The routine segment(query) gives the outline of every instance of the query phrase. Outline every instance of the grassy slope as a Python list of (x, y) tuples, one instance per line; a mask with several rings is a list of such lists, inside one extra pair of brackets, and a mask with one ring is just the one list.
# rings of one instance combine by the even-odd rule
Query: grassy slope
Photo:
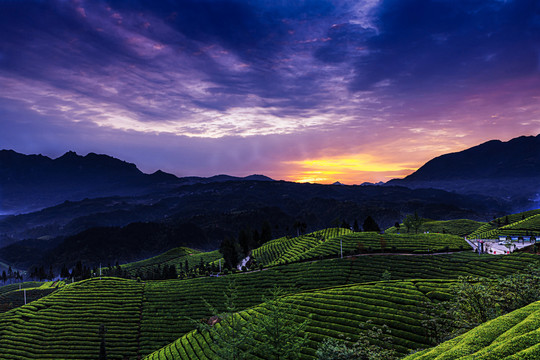
[[(420, 229), (419, 232), (442, 233), (451, 234), (463, 237), (468, 235), (476, 230), (481, 226), (485, 225), (487, 223), (466, 219), (458, 219), (456, 220), (436, 221), (430, 220), (425, 222)], [(397, 229), (395, 227), (391, 227), (384, 232), (386, 233), (397, 233)], [(405, 233), (406, 229), (404, 225), (400, 223), (400, 233)]]
[(151, 258), (136, 262), (121, 265), (121, 267), (134, 277), (137, 271), (144, 273), (159, 265), (162, 269), (166, 264), (167, 266), (174, 265), (179, 270), (184, 267), (186, 259), (188, 262), (188, 266), (191, 268), (200, 264), (201, 258), (205, 264), (210, 263), (223, 257), (218, 251), (206, 252), (202, 252), (184, 247), (177, 247), (179, 248), (174, 248), (164, 253)]
[(52, 293), (65, 285), (63, 281), (50, 281), (46, 282), (26, 282), (7, 285), (0, 287), (0, 313), (5, 312), (14, 308), (24, 305), (24, 290), (26, 290), (26, 299), (27, 303), (37, 300)]
[[(540, 215), (540, 209), (532, 210), (520, 213), (513, 214), (495, 219), (483, 225), (469, 235), (470, 238), (498, 238), (499, 235), (522, 235), (520, 232), (511, 231), (514, 226), (519, 225), (518, 223), (523, 222), (523, 217), (526, 220), (532, 220), (535, 216)], [(536, 220), (529, 224), (533, 229), (526, 229), (527, 225), (523, 224), (519, 226), (514, 230), (523, 230), (523, 235), (528, 230), (532, 231), (536, 233), (540, 233), (540, 228), (538, 224), (538, 217)], [(508, 225), (505, 224), (507, 217), (508, 219)], [(500, 227), (496, 226), (499, 221)], [(503, 231), (505, 229), (508, 231)]]
[(531, 263), (538, 263), (538, 258), (529, 254), (512, 255), (504, 257), (479, 256), (469, 252), (449, 255), (429, 256), (364, 256), (348, 259), (337, 259), (277, 266), (268, 270), (217, 278), (208, 277), (183, 280), (154, 281), (143, 283), (127, 280), (105, 278), (101, 280), (95, 279), (68, 285), (50, 295), (28, 305), (0, 314), (0, 349), (5, 349), (2, 359), (53, 358), (78, 359), (96, 359), (99, 348), (98, 328), (102, 322), (108, 327), (107, 348), (110, 359), (120, 359), (124, 356), (146, 355), (170, 343), (193, 329), (192, 322), (186, 318), (199, 319), (211, 315), (203, 302), (202, 297), (223, 312), (223, 293), (230, 279), (235, 279), (241, 295), (239, 299), (240, 308), (246, 309), (260, 304), (266, 291), (276, 285), (285, 289), (290, 293), (376, 280), (380, 280), (382, 272), (387, 268), (394, 279), (421, 278), (452, 278), (470, 273), (478, 275), (507, 274), (524, 268)]
[(527, 306), (483, 324), (472, 330), (460, 336), (446, 342), (434, 348), (428, 349), (405, 358), (407, 360), (420, 360), (443, 359), (447, 360), (458, 359), (468, 360), (507, 359), (531, 360), (540, 358), (540, 301)]
[[(429, 300), (420, 288), (437, 290), (441, 292), (448, 291), (451, 281), (439, 282), (419, 281), (401, 281), (381, 282), (327, 289), (296, 294), (283, 299), (288, 302), (294, 302), (300, 311), (295, 315), (299, 322), (309, 319), (309, 324), (307, 330), (310, 340), (301, 353), (301, 359), (314, 359), (316, 349), (325, 337), (339, 338), (343, 336), (353, 341), (357, 341), (360, 330), (360, 325), (370, 321), (375, 325), (387, 325), (391, 331), (392, 343), (382, 344), (393, 348), (401, 354), (407, 354), (410, 350), (424, 347), (429, 345), (425, 328), (421, 325), (425, 317), (421, 311), (424, 303)], [(152, 360), (169, 359), (217, 359), (212, 349), (213, 345), (209, 335), (195, 331), (187, 334), (165, 347), (147, 357)], [(265, 313), (265, 303), (237, 315), (248, 321), (253, 317)], [(257, 358), (265, 359), (264, 354), (257, 354)]]
[(282, 238), (274, 240), (253, 251), (253, 255), (259, 262), (266, 266), (270, 266), (308, 260), (339, 256), (342, 246), (344, 255), (371, 252), (389, 252), (420, 253), (430, 251), (461, 250), (471, 248), (464, 240), (454, 235), (432, 234), (379, 234), (372, 232), (362, 232), (354, 233), (347, 230), (339, 236), (324, 238), (311, 234), (290, 239)]

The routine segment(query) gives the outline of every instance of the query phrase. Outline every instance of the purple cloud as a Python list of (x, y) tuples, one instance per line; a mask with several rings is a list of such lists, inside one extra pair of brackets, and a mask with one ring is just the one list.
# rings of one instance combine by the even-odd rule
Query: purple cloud
[[(540, 36), (539, 5), (534, 1), (328, 1), (245, 1), (227, 0), (143, 1), (26, 0), (15, 2), (0, 0), (0, 139), (2, 147), (56, 156), (68, 150), (108, 153), (139, 164), (146, 171), (161, 169), (183, 175), (209, 175), (222, 172), (238, 175), (261, 172), (280, 178), (294, 179), (296, 170), (291, 164), (308, 159), (365, 156), (374, 164), (395, 164), (398, 172), (415, 167), (435, 155), (464, 148), (492, 138), (508, 139), (517, 135), (540, 133), (538, 97), (539, 85), (537, 40)], [(357, 171), (358, 183), (368, 179), (367, 171)], [(373, 170), (373, 180), (387, 180), (382, 172)]]

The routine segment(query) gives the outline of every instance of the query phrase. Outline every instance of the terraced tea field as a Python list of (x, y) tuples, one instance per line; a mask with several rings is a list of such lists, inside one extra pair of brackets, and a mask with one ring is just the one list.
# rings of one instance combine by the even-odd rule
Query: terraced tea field
[[(428, 232), (431, 233), (442, 233), (455, 235), (463, 237), (468, 235), (477, 230), (481, 226), (485, 225), (487, 223), (466, 219), (456, 219), (458, 220), (435, 221), (430, 220), (423, 223), (421, 228), (419, 230), (420, 233)], [(386, 233), (398, 233), (397, 229), (395, 227), (391, 227), (384, 232)], [(400, 224), (399, 232), (403, 234), (407, 233), (406, 228), (403, 224)]]
[[(468, 238), (487, 239), (491, 238), (496, 239), (499, 235), (499, 230), (505, 229), (510, 230), (519, 223), (523, 223), (514, 230), (526, 230), (522, 233), (518, 233), (506, 234), (509, 235), (524, 235), (527, 230), (540, 233), (540, 229), (538, 229), (537, 219), (529, 223), (530, 219), (531, 220), (540, 214), (540, 209), (537, 209), (501, 217), (483, 225), (469, 235)], [(508, 218), (508, 224), (505, 223)], [(501, 235), (506, 235), (501, 232)], [(525, 227), (532, 227), (529, 229)]]
[(341, 228), (330, 228), (293, 238), (283, 237), (271, 241), (254, 250), (252, 254), (260, 263), (266, 266), (288, 263), (292, 257), (298, 256), (312, 248), (317, 246), (330, 239), (344, 235), (354, 233), (350, 230)]
[(44, 284), (41, 282), (26, 282), (22, 283), (17, 283), (1, 286), (0, 287), (0, 296), (6, 293), (17, 290), (27, 288), (41, 287), (40, 286)]
[(136, 276), (137, 271), (144, 274), (151, 270), (158, 265), (162, 268), (167, 265), (167, 266), (174, 265), (178, 271), (184, 268), (186, 259), (189, 267), (192, 268), (200, 264), (201, 260), (205, 263), (211, 263), (223, 257), (218, 251), (204, 252), (184, 247), (177, 247), (157, 256), (141, 261), (129, 263), (121, 266), (123, 270), (126, 270), (130, 276)]
[(479, 360), (496, 359), (535, 360), (540, 358), (540, 302), (537, 302), (497, 318), (479, 326), (462, 335), (448, 341), (436, 347), (425, 350), (406, 357), (404, 360), (420, 360), (443, 359), (449, 360), (460, 359), (471, 359)]
[[(261, 304), (263, 295), (275, 285), (292, 294), (301, 291), (320, 289), (350, 284), (380, 280), (384, 270), (390, 270), (392, 280), (417, 278), (430, 279), (444, 278), (452, 279), (460, 275), (474, 275), (507, 274), (524, 269), (530, 264), (538, 264), (538, 257), (528, 254), (516, 254), (504, 257), (478, 256), (471, 252), (445, 255), (409, 256), (360, 256), (356, 258), (327, 260), (276, 266), (267, 270), (219, 277), (205, 277), (182, 280), (152, 281), (141, 283), (135, 281), (112, 278), (94, 279), (67, 285), (50, 295), (39, 300), (0, 315), (0, 349), (6, 349), (3, 359), (53, 358), (74, 359), (96, 359), (99, 348), (98, 328), (103, 322), (107, 327), (107, 351), (110, 359), (134, 358), (138, 355), (146, 355), (174, 341), (194, 329), (190, 319), (200, 319), (212, 315), (203, 302), (203, 297), (222, 312), (224, 300), (223, 294), (230, 279), (235, 279), (240, 294), (239, 303), (241, 309), (247, 309)], [(426, 294), (440, 287), (435, 280), (422, 280), (435, 285), (423, 288), (415, 282), (418, 291)]]
[(521, 220), (518, 220), (508, 225), (503, 226), (498, 228), (485, 231), (481, 232), (480, 230), (471, 234), (471, 238), (492, 239), (496, 239), (502, 236), (522, 236), (533, 235), (540, 236), (540, 214), (536, 214), (538, 215), (533, 215)]
[(415, 253), (433, 252), (454, 251), (470, 249), (469, 245), (461, 238), (455, 235), (439, 234), (379, 234), (372, 232), (349, 232), (339, 236), (323, 239), (310, 235), (289, 239), (284, 238), (275, 240), (253, 251), (253, 256), (265, 266), (271, 266), (296, 262), (315, 259), (320, 259), (339, 256), (342, 248), (343, 255), (374, 252), (392, 252)]
[(138, 349), (139, 325), (143, 285), (129, 280), (104, 278), (100, 280), (88, 280), (68, 285), (56, 292), (32, 303), (7, 312), (0, 316), (0, 346), (2, 353), (2, 359), (97, 359), (99, 354), (98, 328), (103, 323), (107, 329), (108, 354), (110, 359), (136, 358)]
[[(452, 281), (440, 282), (420, 281), (382, 282), (334, 288), (325, 290), (305, 292), (286, 297), (283, 301), (295, 303), (299, 310), (296, 316), (298, 322), (309, 321), (306, 331), (309, 335), (309, 341), (300, 355), (300, 359), (314, 359), (317, 348), (326, 337), (340, 338), (344, 337), (356, 342), (361, 331), (360, 325), (369, 321), (378, 326), (387, 325), (391, 332), (391, 341), (381, 344), (406, 355), (411, 349), (424, 348), (430, 345), (426, 331), (421, 322), (427, 318), (421, 312), (424, 303), (430, 300), (421, 289), (430, 289), (441, 293), (448, 292)], [(185, 335), (169, 345), (145, 358), (151, 360), (174, 359), (198, 359), (203, 360), (218, 359), (215, 353), (215, 346), (211, 338), (211, 334), (194, 331)], [(262, 316), (267, 312), (266, 303), (236, 315), (249, 322), (253, 317)], [(264, 354), (258, 353), (254, 358), (265, 359)], [(218, 323), (215, 331), (223, 331)]]
[(25, 304), (25, 291), (26, 293), (26, 302), (28, 303), (39, 299), (54, 292), (59, 288), (65, 285), (63, 281), (49, 281), (47, 282), (27, 282), (15, 284), (12, 284), (0, 287), (0, 313), (7, 311)]

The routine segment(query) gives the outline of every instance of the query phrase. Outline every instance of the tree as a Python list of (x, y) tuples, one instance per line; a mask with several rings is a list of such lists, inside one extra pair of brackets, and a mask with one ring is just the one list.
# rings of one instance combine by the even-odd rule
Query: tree
[(264, 221), (263, 225), (262, 226), (260, 238), (260, 243), (257, 245), (261, 245), (271, 240), (272, 240), (272, 233), (270, 224), (268, 221)]
[(307, 225), (306, 223), (298, 220), (293, 224), (293, 228), (296, 230), (297, 236), (298, 237), (306, 231)]
[(372, 326), (369, 320), (364, 324), (360, 328), (368, 328), (361, 332), (358, 341), (350, 346), (344, 341), (331, 338), (325, 339), (317, 351), (316, 354), (318, 360), (393, 360), (399, 358), (397, 353), (393, 350), (384, 348), (376, 344), (385, 343), (391, 343), (392, 341), (388, 327), (384, 324), (382, 327)]
[(205, 301), (206, 305), (214, 315), (209, 319), (197, 322), (198, 329), (202, 332), (208, 332), (215, 345), (215, 351), (218, 359), (223, 360), (238, 360), (249, 359), (252, 351), (254, 342), (253, 333), (251, 325), (247, 322), (237, 313), (238, 309), (236, 304), (238, 299), (238, 290), (234, 281), (229, 281), (227, 288), (227, 292), (224, 293), (225, 299), (225, 312), (219, 313), (215, 308)]
[(416, 211), (415, 211), (414, 215), (408, 214), (405, 218), (403, 222), (407, 229), (407, 233), (411, 229), (415, 230), (416, 235), (420, 229), (421, 228), (424, 221), (425, 220), (421, 218)]
[(395, 222), (394, 227), (396, 228), (396, 232), (399, 233), (400, 229), (400, 224), (399, 222)]
[(452, 292), (455, 294), (452, 306), (452, 313), (455, 324), (455, 328), (468, 330), (480, 324), (499, 316), (525, 306), (533, 302), (540, 300), (540, 270), (536, 268), (530, 268), (527, 274), (515, 274), (504, 277), (496, 277), (493, 279), (482, 278), (478, 279), (464, 278), (460, 278), (460, 282), (456, 285)]
[(103, 324), (101, 324), (99, 328), (100, 346), (99, 360), (106, 360), (107, 358), (106, 350), (105, 335), (107, 331), (105, 325)]
[(240, 231), (238, 238), (238, 242), (241, 248), (242, 252), (242, 257), (246, 257), (251, 249), (252, 247), (252, 238), (250, 232), (251, 231), (245, 230), (244, 229)]
[(369, 216), (364, 220), (363, 227), (364, 231), (368, 232), (369, 231), (380, 232), (381, 230), (379, 226), (374, 219), (370, 216)]
[(265, 310), (264, 314), (258, 314), (254, 319), (254, 328), (255, 336), (259, 341), (257, 344), (257, 353), (264, 354), (265, 358), (275, 360), (282, 360), (297, 359), (301, 350), (308, 340), (308, 335), (305, 331), (308, 324), (308, 320), (299, 323), (297, 319), (298, 308), (292, 300), (288, 299), (282, 299), (285, 293), (282, 289), (275, 287), (271, 292), (271, 298), (264, 298), (265, 304)]
[(229, 268), (234, 268), (237, 266), (240, 259), (240, 255), (241, 251), (240, 246), (234, 238), (230, 237), (225, 237), (221, 244), (219, 251), (223, 256), (225, 261), (225, 265)]
[(7, 279), (7, 275), (4, 269), (2, 272), (2, 279), (4, 284), (6, 283)]
[(356, 232), (360, 232), (361, 230), (359, 226), (358, 221), (355, 219), (353, 226), (353, 231)]

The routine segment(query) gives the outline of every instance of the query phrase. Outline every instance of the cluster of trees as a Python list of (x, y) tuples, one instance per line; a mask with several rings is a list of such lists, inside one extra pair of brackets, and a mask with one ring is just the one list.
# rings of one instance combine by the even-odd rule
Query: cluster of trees
[(241, 230), (237, 238), (227, 236), (222, 242), (219, 250), (225, 261), (224, 266), (230, 269), (236, 268), (242, 259), (243, 259), (250, 255), (251, 250), (271, 240), (272, 236), (271, 227), (269, 223), (265, 222), (262, 227), (261, 232), (257, 230), (252, 231), (248, 229)]
[[(238, 291), (234, 281), (228, 283), (228, 289), (225, 295), (225, 305), (226, 311), (220, 313), (207, 303), (214, 316), (196, 323), (200, 332), (209, 332), (216, 345), (216, 353), (219, 359), (230, 360), (252, 359), (254, 354), (265, 354), (266, 359), (284, 360), (297, 359), (302, 348), (308, 342), (308, 335), (305, 331), (309, 321), (299, 322), (295, 321), (298, 309), (295, 303), (283, 301), (282, 297), (286, 293), (281, 289), (275, 288), (270, 291), (270, 297), (263, 298), (266, 303), (264, 315), (253, 316), (251, 321), (246, 321), (236, 313), (240, 310), (237, 306)], [(219, 322), (220, 330), (216, 331), (214, 325)]]
[[(415, 210), (415, 214), (407, 214), (403, 221), (403, 225), (405, 226), (406, 230), (407, 234), (408, 233), (412, 230), (414, 230), (416, 235), (426, 220), (419, 216), (417, 212)], [(396, 222), (394, 226), (395, 227), (397, 232), (399, 233), (401, 226), (400, 222)], [(445, 233), (445, 231), (443, 228), (443, 233)]]
[[(240, 309), (236, 305), (238, 297), (238, 292), (234, 281), (228, 283), (228, 290), (225, 294), (225, 305), (226, 311), (219, 313), (211, 305), (207, 304), (214, 316), (195, 322), (199, 331), (208, 333), (215, 344), (216, 354), (219, 359), (230, 360), (252, 359), (256, 355), (264, 354), (265, 359), (280, 360), (288, 360), (299, 359), (301, 351), (307, 344), (310, 339), (306, 330), (310, 322), (309, 318), (301, 322), (298, 321), (299, 308), (294, 301), (284, 299), (285, 293), (282, 289), (275, 287), (270, 291), (270, 297), (264, 297), (264, 312), (258, 314), (247, 321), (237, 313)], [(352, 344), (348, 341), (329, 338), (321, 343), (316, 353), (317, 358), (321, 360), (393, 360), (398, 358), (397, 353), (389, 348), (392, 341), (388, 327), (376, 327), (368, 321), (361, 330), (359, 340)], [(219, 330), (214, 327), (215, 323), (220, 323)]]
[(325, 339), (319, 347), (316, 354), (318, 360), (397, 360), (400, 356), (394, 350), (382, 347), (378, 344), (385, 343), (389, 346), (393, 343), (390, 335), (390, 331), (385, 324), (381, 327), (373, 326), (371, 321), (369, 320), (360, 327), (365, 331), (361, 332), (358, 341), (352, 344), (345, 341), (332, 338)]
[(6, 283), (20, 282), (18, 281), (22, 282), (23, 280), (23, 275), (17, 270), (18, 271), (13, 271), (12, 267), (10, 265), (8, 268), (7, 274), (5, 270), (2, 271), (2, 279), (4, 286)]
[(525, 273), (503, 276), (498, 276), (491, 278), (483, 278), (461, 277), (459, 282), (453, 289), (454, 297), (437, 303), (427, 303), (425, 307), (429, 320), (424, 321), (424, 325), (428, 330), (433, 341), (437, 343), (447, 340), (463, 333), (483, 323), (532, 303), (540, 300), (540, 269), (532, 267)]
[(349, 229), (355, 232), (359, 232), (363, 231), (368, 232), (381, 232), (381, 230), (378, 224), (371, 216), (367, 216), (364, 221), (362, 227), (360, 227), (360, 226), (357, 219), (355, 219), (352, 226), (351, 226), (349, 222), (345, 220), (342, 221), (340, 227), (342, 228)]
[(41, 267), (34, 267), (28, 276), (32, 279), (39, 279), (40, 281), (47, 280), (51, 280), (55, 278), (55, 277), (52, 266), (50, 266), (48, 272), (46, 271), (44, 266), (39, 266)]

